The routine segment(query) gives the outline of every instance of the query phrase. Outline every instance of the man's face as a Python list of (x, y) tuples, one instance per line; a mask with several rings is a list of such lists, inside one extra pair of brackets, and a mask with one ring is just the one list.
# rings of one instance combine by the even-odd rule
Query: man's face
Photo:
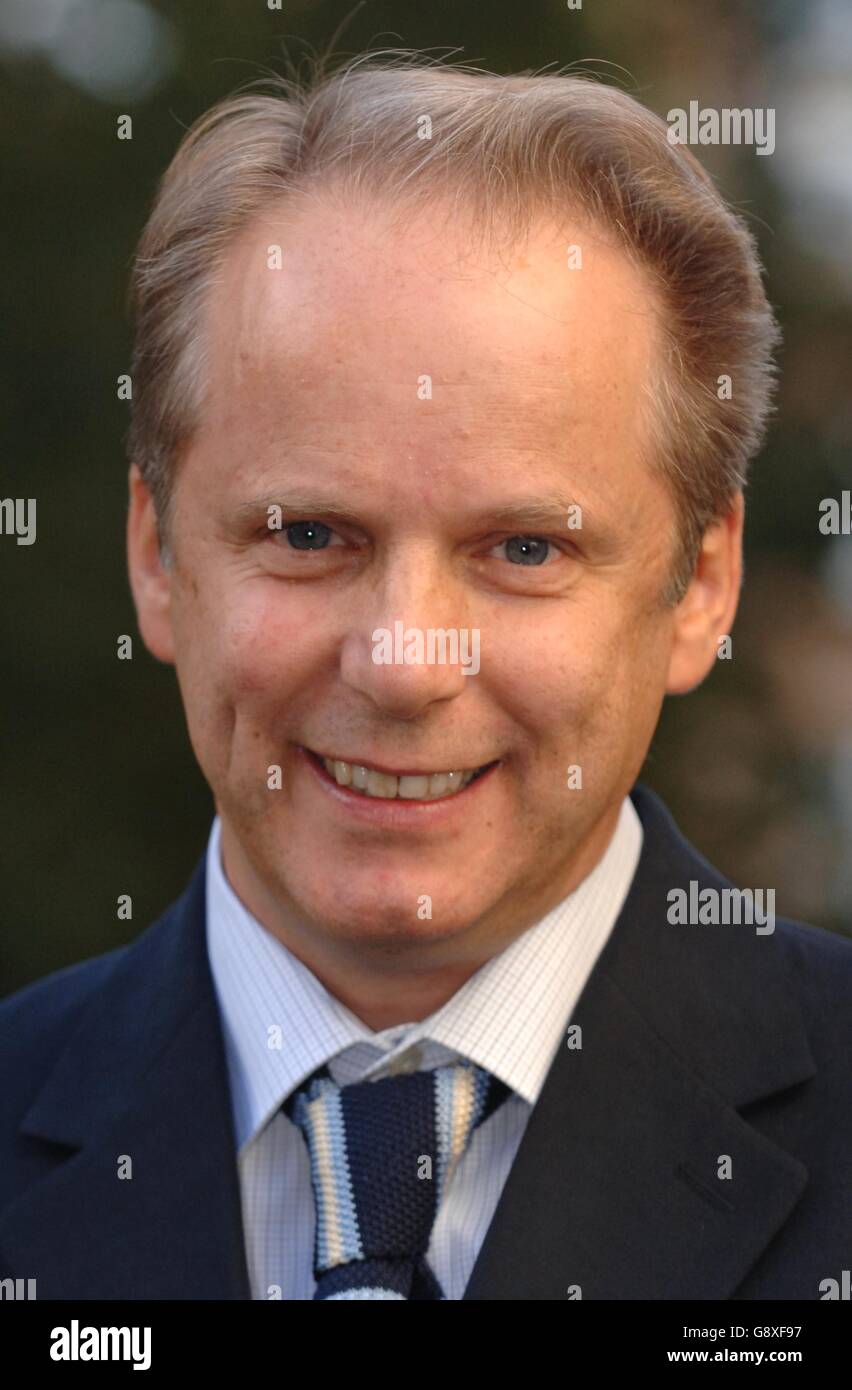
[[(203, 425), (179, 466), (171, 534), (174, 556), (161, 617), (139, 616), (154, 654), (176, 664), (193, 746), (221, 813), (226, 870), (247, 903), (336, 942), (399, 948), (425, 942), (448, 959), (481, 957), (534, 921), (576, 885), (603, 850), (651, 739), (665, 691), (673, 642), (672, 613), (659, 603), (674, 557), (674, 507), (667, 489), (642, 460), (642, 395), (656, 349), (652, 298), (622, 254), (588, 232), (566, 234), (542, 223), (523, 249), (494, 259), (467, 257), (465, 235), (437, 216), (392, 233), (382, 218), (319, 198), (307, 207), (269, 210), (241, 235), (214, 290), (207, 322), (211, 374)], [(424, 782), (401, 784), (414, 798), (371, 797), (336, 784), (316, 756), (416, 776), (492, 768), (450, 796), (426, 801)], [(479, 641), (479, 671), (465, 675), (463, 664), (376, 662), (374, 632), (459, 629), (462, 655)], [(274, 505), (281, 507), (281, 527), (268, 525)]]

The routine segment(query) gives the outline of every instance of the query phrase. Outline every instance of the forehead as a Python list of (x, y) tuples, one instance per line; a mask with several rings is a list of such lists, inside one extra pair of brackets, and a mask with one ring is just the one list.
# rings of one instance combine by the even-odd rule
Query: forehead
[(589, 227), (536, 223), (522, 242), (493, 253), (470, 250), (470, 239), (444, 208), (417, 213), (399, 227), (379, 208), (368, 210), (319, 197), (295, 204), (280, 202), (257, 216), (232, 245), (212, 292), (207, 327), (212, 380), (222, 389), (250, 396), (252, 408), (283, 406), (282, 395), (315, 398), (324, 412), (331, 398), (339, 408), (411, 388), (423, 375), (445, 388), (446, 405), (464, 400), (506, 413), (523, 397), (575, 415), (617, 402), (628, 411), (633, 391), (647, 376), (655, 339), (655, 306), (644, 279), (622, 252)]

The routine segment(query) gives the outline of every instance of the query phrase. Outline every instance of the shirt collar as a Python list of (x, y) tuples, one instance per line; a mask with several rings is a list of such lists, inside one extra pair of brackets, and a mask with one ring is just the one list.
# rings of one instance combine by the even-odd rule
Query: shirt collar
[(208, 955), (223, 1023), (238, 1148), (253, 1139), (294, 1089), (319, 1067), (337, 1058), (333, 1073), (340, 1084), (372, 1075), (416, 1043), (425, 1051), (424, 1064), (437, 1065), (460, 1056), (488, 1069), (531, 1105), (535, 1103), (575, 1005), (616, 920), (636, 870), (642, 845), (642, 825), (629, 797), (624, 799), (614, 835), (596, 867), (571, 894), (473, 975), (445, 1004), (424, 1020), (374, 1032), (322, 986), (315, 974), (257, 921), (236, 895), (222, 870), (219, 819), (215, 817), (208, 842), (206, 869)]

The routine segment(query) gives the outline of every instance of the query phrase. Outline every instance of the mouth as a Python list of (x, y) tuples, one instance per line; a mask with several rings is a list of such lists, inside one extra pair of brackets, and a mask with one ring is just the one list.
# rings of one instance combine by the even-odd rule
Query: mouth
[(303, 746), (303, 752), (340, 787), (367, 799), (400, 800), (426, 802), (447, 799), (458, 795), (497, 765), (499, 759), (472, 768), (444, 771), (393, 771), (322, 754)]

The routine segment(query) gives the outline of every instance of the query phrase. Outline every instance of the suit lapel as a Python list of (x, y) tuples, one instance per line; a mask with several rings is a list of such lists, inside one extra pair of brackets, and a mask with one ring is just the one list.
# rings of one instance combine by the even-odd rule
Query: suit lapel
[[(756, 935), (749, 926), (675, 926), (666, 921), (667, 892), (696, 878), (704, 887), (727, 885), (684, 841), (657, 797), (638, 787), (632, 797), (643, 822), (644, 842), (639, 868), (621, 915), (570, 1020), (582, 1027), (582, 1049), (560, 1049), (538, 1099), (465, 1294), (466, 1299), (564, 1300), (577, 1285), (584, 1299), (723, 1299), (731, 1296), (796, 1205), (807, 1183), (807, 1170), (738, 1112), (813, 1076), (815, 1070), (791, 985), (781, 937)], [(731, 1180), (716, 1176), (725, 1155), (731, 1160)]]
[[(133, 944), (118, 963), (22, 1124), (22, 1134), (47, 1146), (44, 1155), (57, 1165), (4, 1212), (0, 1224), (0, 1247), (14, 1272), (37, 1277), (38, 1298), (197, 1299), (249, 1299), (227, 1069), (214, 990), (207, 962), (204, 923), (204, 860), (183, 898)], [(116, 1176), (129, 1158), (133, 1177)]]

